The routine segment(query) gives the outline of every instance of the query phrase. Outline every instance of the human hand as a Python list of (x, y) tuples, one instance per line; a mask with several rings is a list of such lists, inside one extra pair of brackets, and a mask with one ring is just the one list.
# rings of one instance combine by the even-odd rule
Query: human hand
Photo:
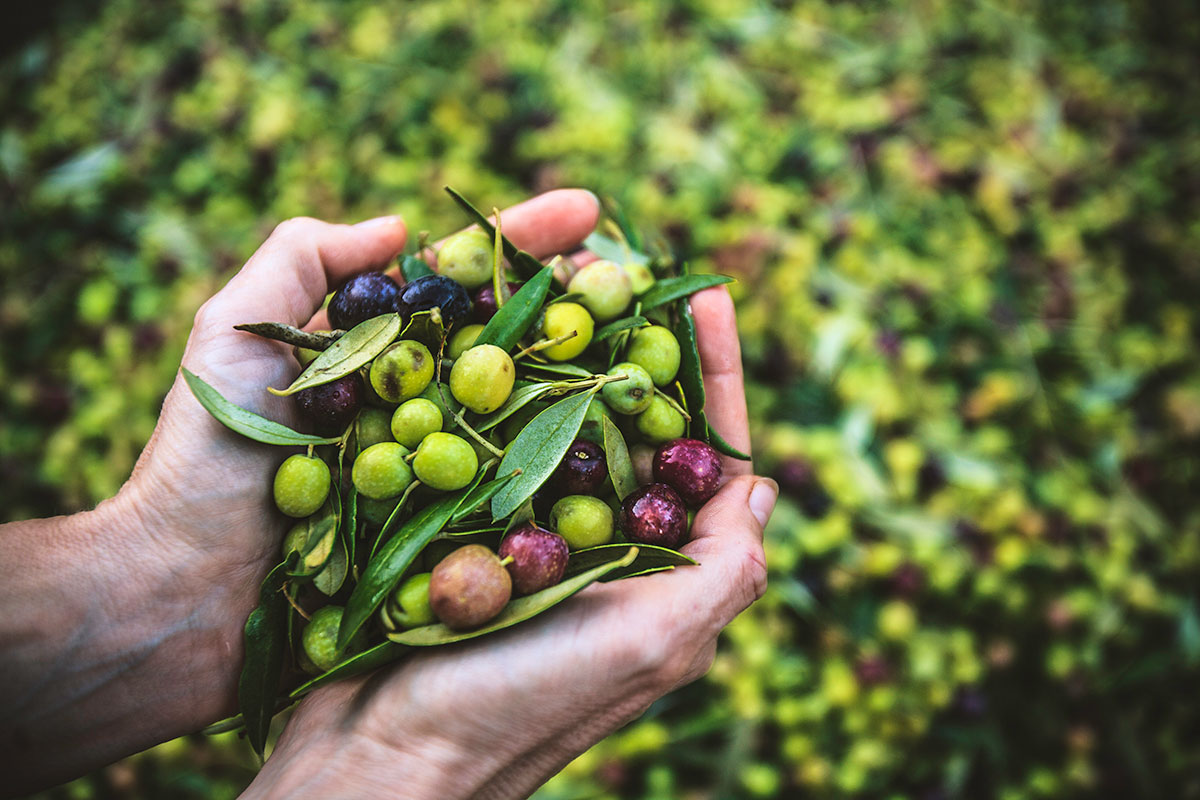
[[(214, 421), (179, 378), (166, 397), (156, 430), (121, 492), (89, 513), (4, 525), (0, 562), (0, 691), (0, 750), (12, 781), (0, 794), (26, 792), (74, 777), (122, 756), (197, 729), (234, 711), (246, 616), (257, 602), (258, 584), (277, 556), (286, 524), (274, 508), (269, 488), (271, 475), (287, 453), (244, 440)], [(198, 311), (182, 362), (233, 402), (295, 427), (294, 402), (267, 394), (264, 385), (286, 386), (300, 369), (287, 346), (235, 331), (232, 325), (250, 321), (277, 321), (303, 326), (320, 307), (328, 291), (352, 274), (385, 266), (405, 245), (405, 226), (398, 217), (385, 217), (350, 226), (300, 219), (283, 222), (236, 276)], [(537, 256), (573, 249), (594, 227), (598, 211), (594, 196), (579, 190), (543, 194), (504, 213), (504, 228)]]
[[(778, 493), (773, 481), (752, 476), (748, 463), (725, 458), (726, 485), (697, 513), (690, 542), (682, 549), (701, 565), (592, 587), (532, 623), (479, 640), (422, 652), (380, 673), (336, 684), (314, 692), (297, 709), (270, 759), (245, 796), (432, 797), (524, 797), (574, 757), (644, 710), (659, 696), (702, 675), (712, 662), (719, 630), (763, 593), (767, 576), (761, 535)], [(733, 305), (725, 288), (715, 288), (692, 297), (711, 422), (736, 447), (749, 450), (748, 425)]]

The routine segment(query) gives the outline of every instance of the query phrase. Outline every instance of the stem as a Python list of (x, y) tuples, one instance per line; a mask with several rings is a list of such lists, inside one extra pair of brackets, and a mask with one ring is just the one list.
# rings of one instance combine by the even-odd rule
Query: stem
[(314, 445), (310, 443), (307, 447), (307, 457), (312, 458), (314, 454)]
[(308, 614), (301, 608), (297, 605), (294, 599), (289, 592), (285, 588), (284, 594), (289, 604), (301, 617), (307, 621), (311, 621), (311, 616)]
[(482, 445), (495, 456), (501, 459), (504, 455), (504, 451), (497, 448), (468, 424), (460, 411), (451, 411), (451, 406), (445, 397), (440, 378), (445, 342), (444, 336), (439, 349), (435, 378), (438, 393), (444, 407), (448, 410), (455, 421), (465, 432)]
[(661, 397), (667, 401), (669, 405), (677, 411), (688, 421), (692, 421), (692, 418), (686, 410), (673, 398), (656, 387), (655, 390), (655, 395)]
[(512, 555), (508, 555), (500, 560), (500, 566), (506, 566), (514, 561), (514, 557)]
[(530, 354), (565, 342), (573, 338), (578, 335), (578, 331), (574, 330), (569, 333), (552, 339), (542, 339), (532, 344), (528, 347), (518, 352), (513, 358), (514, 362)]
[(498, 208), (493, 208), (495, 220), (495, 229), (493, 259), (493, 270), (492, 281), (497, 311), (501, 308), (508, 298), (505, 297), (506, 283), (504, 279), (502, 264), (503, 240), (501, 229), (501, 219)]

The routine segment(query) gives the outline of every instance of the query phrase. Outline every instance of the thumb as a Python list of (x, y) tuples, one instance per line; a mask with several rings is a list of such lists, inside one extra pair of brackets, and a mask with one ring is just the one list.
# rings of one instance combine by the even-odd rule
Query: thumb
[(274, 321), (302, 327), (322, 304), (327, 294), (354, 274), (383, 267), (403, 249), (407, 230), (400, 216), (384, 216), (354, 225), (332, 224), (309, 218), (290, 219), (278, 225), (267, 240), (225, 287), (210, 299), (202, 310), (206, 321), (225, 328), (233, 324), (256, 321)]
[(778, 486), (772, 479), (755, 476), (739, 476), (728, 483), (699, 510), (692, 526), (692, 539), (682, 550), (701, 564), (700, 569), (679, 571), (690, 576), (696, 585), (690, 587), (694, 597), (706, 599), (717, 606), (717, 617), (722, 626), (760, 597), (766, 589), (767, 571), (763, 546), (763, 532), (773, 510), (778, 494)]

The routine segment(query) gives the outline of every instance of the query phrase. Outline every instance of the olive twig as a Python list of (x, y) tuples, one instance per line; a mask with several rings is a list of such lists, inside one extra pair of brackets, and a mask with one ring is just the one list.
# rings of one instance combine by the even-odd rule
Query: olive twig
[(579, 331), (573, 329), (570, 333), (550, 339), (543, 339), (535, 342), (517, 353), (512, 359), (516, 361), (526, 356), (531, 354), (565, 342), (577, 336)]
[(675, 410), (683, 416), (686, 420), (690, 422), (692, 418), (685, 408), (676, 400), (656, 387), (654, 391), (656, 395), (662, 398)]
[(274, 322), (262, 322), (233, 325), (235, 330), (248, 332), (261, 337), (307, 349), (321, 351), (325, 350), (340, 338), (344, 332), (314, 332), (304, 331), (286, 324)]
[(290, 592), (285, 589), (283, 593), (288, 603), (301, 617), (307, 621), (311, 621), (311, 616), (302, 609), (295, 601)]

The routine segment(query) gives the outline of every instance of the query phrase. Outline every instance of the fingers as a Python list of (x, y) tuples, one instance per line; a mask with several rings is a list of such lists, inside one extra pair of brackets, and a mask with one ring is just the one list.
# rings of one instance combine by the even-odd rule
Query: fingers
[[(706, 393), (705, 411), (710, 424), (731, 446), (750, 453), (750, 440), (740, 348), (737, 332), (735, 311), (731, 297), (723, 285), (694, 294), (689, 301), (696, 320), (698, 345)], [(749, 462), (723, 457), (725, 475), (734, 476), (751, 474), (753, 468)]]
[(778, 494), (777, 484), (773, 480), (754, 476), (740, 476), (726, 484), (697, 514), (692, 527), (692, 539), (682, 550), (701, 564), (698, 569), (677, 569), (671, 575), (672, 581), (690, 581), (685, 588), (689, 596), (714, 605), (712, 620), (718, 630), (762, 595), (766, 587), (766, 567), (762, 541), (764, 528), (773, 510)]
[(502, 232), (515, 246), (528, 252), (540, 259), (574, 250), (595, 229), (599, 216), (599, 202), (593, 193), (580, 189), (562, 189), (548, 192), (512, 207), (501, 213)]
[[(559, 189), (542, 194), (502, 211), (501, 216), (502, 233), (516, 246), (541, 259), (575, 250), (594, 229), (599, 217), (599, 203), (595, 195), (589, 191), (580, 189)], [(324, 311), (319, 311), (304, 327), (310, 330), (328, 328), (328, 323)], [(386, 274), (400, 281), (399, 268), (392, 268)], [(442, 239), (435, 244), (434, 249), (446, 240)], [(488, 217), (494, 223), (495, 217)]]
[(321, 305), (329, 291), (354, 274), (383, 267), (403, 249), (407, 229), (399, 216), (385, 216), (354, 225), (331, 224), (308, 218), (297, 218), (282, 222), (236, 276), (205, 305), (204, 313), (212, 323), (220, 325), (259, 321), (276, 321), (298, 326), (304, 324)]

